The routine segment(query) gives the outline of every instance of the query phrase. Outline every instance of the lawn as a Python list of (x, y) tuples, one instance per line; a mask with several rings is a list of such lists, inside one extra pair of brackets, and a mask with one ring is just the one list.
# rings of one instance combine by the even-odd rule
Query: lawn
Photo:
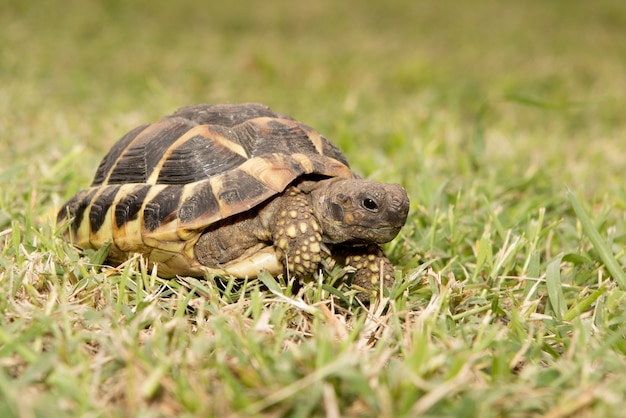
[[(626, 408), (626, 187), (626, 10), (621, 0), (575, 1), (437, 1), (293, 2), (106, 1), (4, 1), (0, 7), (0, 350), (0, 416), (42, 417), (53, 416), (229, 416), (516, 417), (621, 416)], [(355, 171), (372, 180), (403, 183), (411, 199), (409, 219), (399, 236), (384, 248), (396, 267), (396, 285), (369, 307), (359, 304), (347, 287), (331, 288), (342, 271), (333, 270), (295, 290), (292, 282), (266, 275), (250, 280), (159, 279), (138, 257), (120, 266), (102, 266), (106, 253), (81, 251), (62, 240), (62, 231), (48, 218), (64, 201), (89, 184), (102, 156), (123, 133), (190, 103), (261, 102), (315, 127), (344, 151)]]

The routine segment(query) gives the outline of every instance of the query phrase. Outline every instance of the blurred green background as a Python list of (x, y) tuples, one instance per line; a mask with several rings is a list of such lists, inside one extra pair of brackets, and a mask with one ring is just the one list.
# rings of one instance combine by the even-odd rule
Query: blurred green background
[(259, 101), (311, 124), (336, 142), (369, 174), (385, 159), (375, 160), (376, 150), (394, 156), (394, 139), (427, 143), (430, 134), (466, 144), (457, 152), (471, 151), (477, 129), (487, 132), (478, 148), (483, 164), (502, 159), (525, 166), (551, 164), (569, 180), (582, 181), (573, 168), (546, 157), (546, 153), (569, 160), (597, 156), (620, 175), (624, 152), (620, 142), (625, 133), (626, 49), (626, 8), (621, 0), (579, 1), (563, 0), (506, 2), (490, 0), (428, 2), (424, 1), (297, 2), (282, 0), (269, 2), (133, 1), (38, 1), (5, 0), (0, 7), (0, 110), (2, 121), (0, 149), (10, 163), (63, 157), (75, 144), (85, 144), (92, 164), (126, 130), (191, 103)]

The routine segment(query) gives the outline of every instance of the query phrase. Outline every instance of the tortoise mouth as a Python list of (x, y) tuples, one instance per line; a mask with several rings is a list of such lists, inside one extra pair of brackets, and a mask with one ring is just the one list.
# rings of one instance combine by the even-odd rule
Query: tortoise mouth
[(356, 233), (352, 242), (361, 243), (368, 243), (383, 244), (392, 241), (398, 234), (402, 227), (400, 226), (386, 226), (382, 227), (360, 226), (356, 229)]
[(386, 227), (375, 229), (375, 235), (379, 238), (376, 242), (380, 243), (384, 243), (388, 242), (392, 240), (397, 236), (401, 229), (401, 226), (389, 226), (391, 227)]

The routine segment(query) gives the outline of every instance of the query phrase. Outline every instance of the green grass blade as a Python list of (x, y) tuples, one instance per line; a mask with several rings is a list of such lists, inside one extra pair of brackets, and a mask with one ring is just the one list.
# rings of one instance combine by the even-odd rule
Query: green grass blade
[(563, 293), (561, 280), (560, 267), (562, 256), (559, 256), (548, 265), (546, 272), (546, 283), (549, 299), (557, 319), (562, 319), (567, 309), (565, 298)]
[(266, 271), (262, 271), (258, 276), (261, 281), (272, 293), (282, 295), (284, 294), (283, 290), (280, 285), (273, 276)]
[(568, 321), (572, 320), (583, 312), (595, 302), (601, 296), (606, 292), (607, 288), (603, 286), (598, 289), (582, 300), (573, 305), (566, 313), (563, 317), (563, 320)]
[(578, 200), (572, 192), (568, 190), (567, 196), (582, 226), (584, 232), (591, 242), (598, 253), (602, 261), (621, 289), (626, 291), (626, 274), (611, 251), (607, 244), (593, 224), (590, 218), (587, 214)]

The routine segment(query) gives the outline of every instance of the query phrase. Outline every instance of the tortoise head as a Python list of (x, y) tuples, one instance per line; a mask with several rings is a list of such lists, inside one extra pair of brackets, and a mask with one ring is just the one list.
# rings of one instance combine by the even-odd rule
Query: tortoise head
[(361, 179), (339, 179), (335, 178), (319, 182), (319, 187), (312, 191), (312, 204), (323, 230), (324, 242), (331, 243), (374, 243), (379, 244), (388, 242), (394, 239), (406, 221), (409, 207), (409, 198), (404, 188), (397, 184), (380, 183)]

